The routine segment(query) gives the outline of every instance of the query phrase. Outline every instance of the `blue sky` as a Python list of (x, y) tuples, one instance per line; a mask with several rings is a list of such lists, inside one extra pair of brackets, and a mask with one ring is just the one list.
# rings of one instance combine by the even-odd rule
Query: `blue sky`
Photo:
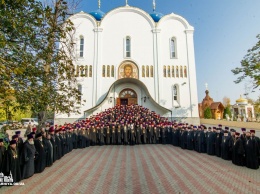
[[(208, 88), (210, 92), (210, 96), (216, 101), (222, 101), (225, 96), (231, 98), (231, 104), (235, 104), (235, 100), (239, 98), (241, 94), (249, 93), (248, 97), (256, 100), (260, 94), (259, 89), (252, 93), (250, 87), (250, 82), (243, 82), (240, 84), (235, 84), (234, 81), (236, 78), (230, 70), (241, 65), (240, 62), (246, 54), (248, 49), (257, 43), (256, 35), (260, 33), (260, 0), (156, 0), (156, 11), (166, 14), (174, 13), (183, 16), (195, 29), (194, 37), (197, 80), (199, 102), (205, 97), (205, 83), (208, 83)], [(125, 5), (125, 0), (101, 0), (101, 11), (107, 12), (117, 7)], [(149, 13), (152, 12), (152, 0), (128, 0), (128, 4), (142, 9)], [(82, 0), (78, 7), (78, 11), (90, 12), (96, 10), (98, 5), (97, 0)]]

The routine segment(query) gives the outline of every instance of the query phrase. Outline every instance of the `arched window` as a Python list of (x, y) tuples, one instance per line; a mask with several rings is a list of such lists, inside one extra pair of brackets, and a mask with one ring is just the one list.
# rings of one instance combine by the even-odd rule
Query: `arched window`
[(103, 65), (102, 68), (102, 77), (105, 77), (105, 65)]
[(187, 78), (187, 68), (188, 67), (184, 66), (184, 77)]
[(176, 77), (179, 77), (179, 69), (177, 65), (176, 68)]
[(175, 73), (174, 66), (172, 66), (172, 77), (175, 77)]
[(79, 97), (79, 104), (81, 102), (82, 90), (82, 85), (80, 84), (78, 84), (78, 91), (80, 96)]
[(183, 69), (181, 65), (180, 68), (180, 77), (183, 77)]
[(167, 71), (168, 77), (172, 77), (171, 76), (170, 66), (168, 64), (168, 68)]
[(78, 77), (79, 75), (80, 70), (79, 69), (79, 65), (77, 65), (76, 68), (75, 77)]
[(173, 106), (174, 107), (179, 107), (180, 106), (179, 99), (180, 99), (179, 92), (179, 86), (178, 85), (174, 85), (172, 88), (172, 98), (173, 102), (172, 100)]
[(142, 77), (145, 77), (145, 66), (143, 64), (142, 69)]
[(88, 65), (86, 65), (85, 68), (85, 76), (88, 77)]
[(127, 57), (131, 57), (131, 39), (128, 35), (125, 40), (125, 52), (126, 50), (125, 55)]
[(146, 77), (149, 77), (149, 65), (147, 65), (146, 68)]
[(153, 77), (153, 66), (150, 66), (150, 76)]
[(86, 75), (84, 73), (85, 69), (83, 65), (82, 64), (80, 67), (80, 76), (82, 77)]
[(170, 58), (176, 58), (176, 38), (172, 37), (170, 40)]
[(164, 64), (163, 69), (163, 76), (166, 77), (166, 66)]
[(112, 65), (111, 68), (111, 77), (114, 77), (114, 65)]
[(80, 36), (80, 57), (83, 57), (84, 55), (84, 37), (82, 36)]
[(110, 77), (110, 65), (107, 65), (107, 77)]
[(90, 65), (89, 70), (89, 77), (92, 77), (92, 65)]

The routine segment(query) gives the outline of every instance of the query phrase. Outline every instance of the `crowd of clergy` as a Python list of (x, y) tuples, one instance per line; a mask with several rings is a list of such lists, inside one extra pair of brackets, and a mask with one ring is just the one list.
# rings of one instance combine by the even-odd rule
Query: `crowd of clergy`
[(132, 105), (128, 106), (116, 106), (89, 118), (72, 123), (66, 123), (62, 125), (49, 126), (39, 129), (29, 127), (25, 133), (26, 139), (24, 142), (20, 131), (16, 131), (16, 135), (12, 136), (7, 149), (3, 146), (3, 139), (0, 139), (0, 169), (6, 175), (12, 174), (15, 183), (30, 177), (37, 173), (43, 172), (46, 167), (50, 167), (55, 162), (74, 149), (80, 149), (92, 146), (115, 145), (129, 145), (131, 146), (143, 144), (169, 144), (189, 150), (193, 150), (199, 153), (204, 153), (220, 157), (225, 160), (231, 160), (234, 165), (245, 166), (252, 169), (258, 169), (260, 156), (260, 140), (255, 134), (255, 130), (247, 130), (243, 127), (241, 133), (227, 127), (222, 128), (221, 124), (216, 127), (196, 126), (186, 123), (178, 123), (164, 118), (152, 111), (139, 105)]

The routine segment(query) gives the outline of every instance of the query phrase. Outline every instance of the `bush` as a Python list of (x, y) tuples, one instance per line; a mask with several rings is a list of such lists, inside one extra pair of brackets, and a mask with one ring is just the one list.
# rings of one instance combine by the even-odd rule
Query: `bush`
[(228, 114), (230, 118), (232, 117), (230, 108), (227, 106), (224, 110), (224, 114), (223, 112), (224, 115), (223, 116), (226, 120), (226, 114)]
[(204, 118), (207, 119), (211, 119), (212, 117), (211, 109), (208, 107), (204, 110)]

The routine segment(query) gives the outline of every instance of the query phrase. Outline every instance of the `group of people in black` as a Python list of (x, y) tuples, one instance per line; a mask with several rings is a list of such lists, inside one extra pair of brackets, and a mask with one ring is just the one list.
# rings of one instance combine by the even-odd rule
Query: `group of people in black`
[(259, 138), (255, 136), (255, 130), (247, 131), (243, 128), (243, 135), (225, 126), (224, 130), (221, 126), (210, 128), (203, 125), (197, 127), (186, 123), (171, 122), (152, 111), (139, 105), (132, 105), (128, 106), (116, 106), (89, 118), (71, 124), (57, 125), (40, 129), (33, 128), (30, 133), (26, 132), (27, 138), (25, 142), (20, 136), (21, 132), (17, 131), (10, 142), (6, 151), (1, 138), (0, 141), (0, 169), (6, 175), (12, 174), (15, 183), (34, 175), (34, 173), (42, 173), (46, 167), (50, 167), (55, 162), (74, 149), (85, 148), (91, 146), (116, 145), (160, 144), (169, 144), (180, 147), (183, 149), (194, 150), (200, 153), (206, 153), (210, 155), (215, 155), (226, 160), (231, 160), (236, 165), (245, 166), (252, 169), (259, 169), (260, 145)]

